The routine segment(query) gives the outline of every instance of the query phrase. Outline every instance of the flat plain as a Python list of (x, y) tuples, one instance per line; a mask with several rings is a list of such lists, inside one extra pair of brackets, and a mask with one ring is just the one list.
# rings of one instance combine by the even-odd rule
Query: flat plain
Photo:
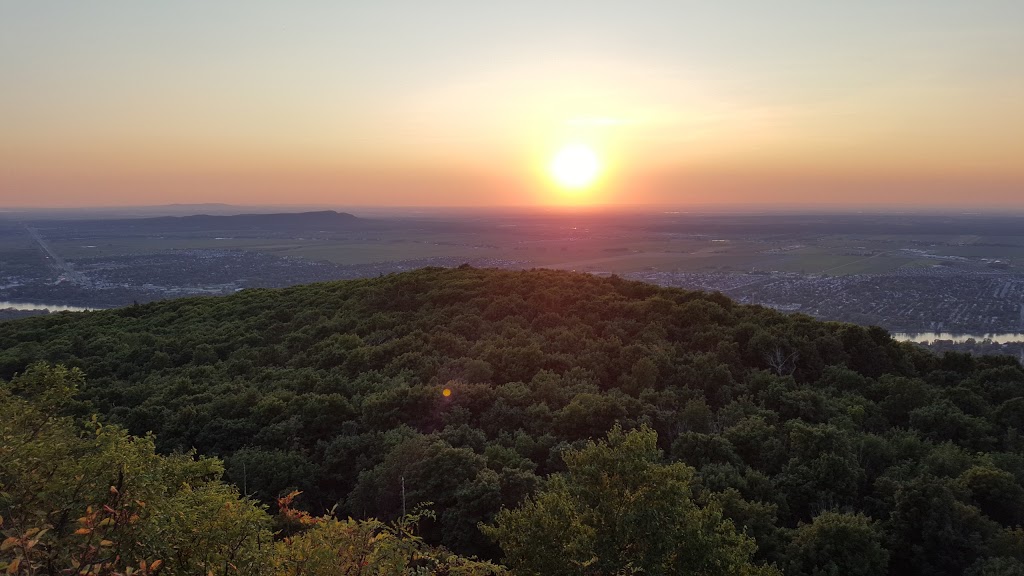
[(279, 222), (271, 215), (253, 226), (227, 216), (195, 221), (184, 218), (62, 218), (6, 213), (0, 220), (0, 300), (107, 307), (192, 294), (223, 294), (250, 287), (281, 286), (312, 281), (373, 276), (430, 265), (560, 269), (599, 274), (613, 274), (666, 285), (720, 291), (736, 299), (825, 318), (875, 324), (900, 332), (939, 331), (982, 334), (1024, 331), (1024, 217), (975, 214), (763, 214), (652, 212), (547, 212), (523, 211), (405, 213), (401, 211), (347, 219), (320, 212), (305, 225), (293, 218)]

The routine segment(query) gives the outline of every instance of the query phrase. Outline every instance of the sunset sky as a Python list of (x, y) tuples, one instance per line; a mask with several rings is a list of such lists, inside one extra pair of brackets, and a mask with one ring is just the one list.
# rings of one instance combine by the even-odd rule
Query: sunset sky
[[(850, 205), (1024, 207), (1024, 0), (861, 0), (854, 2), (733, 0), (716, 2), (567, 1), (300, 2), (177, 0), (170, 2), (9, 0), (0, 5), (0, 206), (140, 205), (194, 203), (434, 206), (604, 204), (696, 206), (708, 204), (842, 206)], [(581, 190), (567, 190), (551, 177), (549, 166), (561, 149), (584, 145), (600, 159), (596, 183)]]

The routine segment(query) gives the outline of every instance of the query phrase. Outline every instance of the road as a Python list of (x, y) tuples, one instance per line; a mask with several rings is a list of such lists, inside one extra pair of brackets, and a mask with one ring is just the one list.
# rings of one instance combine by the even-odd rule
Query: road
[(25, 229), (38, 245), (40, 249), (49, 259), (49, 263), (60, 276), (69, 281), (76, 283), (85, 283), (85, 277), (76, 271), (53, 251), (36, 229), (25, 225)]

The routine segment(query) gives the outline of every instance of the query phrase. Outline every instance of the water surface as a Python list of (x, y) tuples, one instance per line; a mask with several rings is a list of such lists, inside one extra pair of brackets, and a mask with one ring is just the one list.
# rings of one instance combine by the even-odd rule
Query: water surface
[(940, 332), (921, 332), (919, 333), (893, 333), (892, 337), (897, 340), (923, 343), (927, 343), (937, 340), (943, 340), (947, 341), (951, 340), (956, 343), (963, 343), (970, 339), (980, 342), (987, 339), (1000, 344), (1015, 342), (1024, 342), (1024, 333), (999, 333), (977, 334), (948, 333)]
[(0, 309), (31, 310), (48, 310), (52, 312), (70, 311), (75, 312), (95, 310), (95, 308), (82, 307), (54, 304), (48, 304), (25, 302), (20, 302), (0, 301)]

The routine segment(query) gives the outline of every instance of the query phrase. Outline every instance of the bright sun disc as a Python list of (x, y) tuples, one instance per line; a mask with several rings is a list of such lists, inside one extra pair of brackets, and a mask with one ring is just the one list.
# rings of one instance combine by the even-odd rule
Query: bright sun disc
[(593, 150), (583, 145), (570, 145), (560, 150), (554, 158), (550, 167), (551, 173), (556, 182), (565, 188), (574, 189), (583, 188), (593, 183), (597, 176), (600, 168), (599, 159)]

